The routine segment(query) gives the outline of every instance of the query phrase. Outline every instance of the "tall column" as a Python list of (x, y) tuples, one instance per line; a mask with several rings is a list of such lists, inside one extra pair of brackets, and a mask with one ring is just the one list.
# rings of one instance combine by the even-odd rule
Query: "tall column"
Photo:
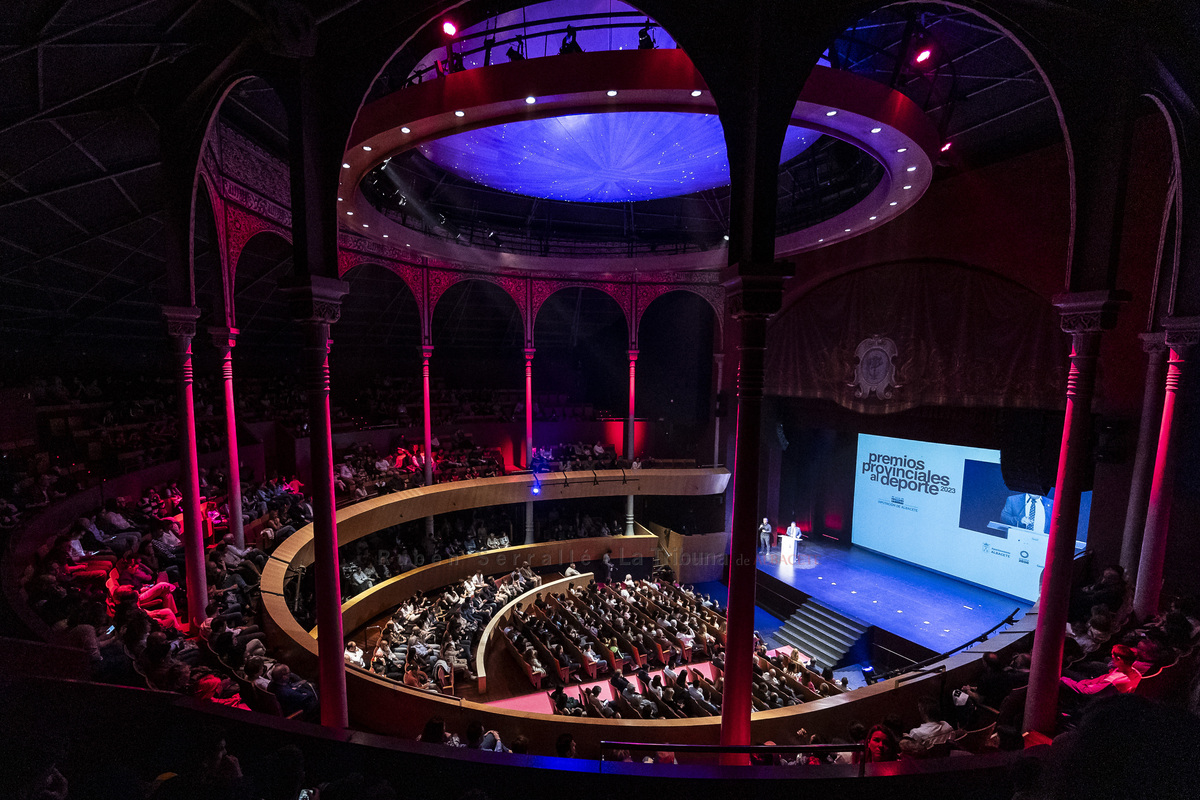
[(1169, 349), (1168, 366), (1157, 450), (1150, 493), (1132, 612), (1140, 621), (1148, 620), (1157, 613), (1162, 588), (1168, 529), (1174, 486), (1177, 437), (1173, 423), (1177, 398), (1184, 378), (1184, 369), (1200, 337), (1200, 317), (1167, 319), (1166, 325), (1166, 344)]
[[(432, 345), (422, 345), (423, 408), (424, 458), (424, 485), (429, 486), (433, 484), (433, 470), (434, 462), (433, 458), (432, 439), (430, 368), (430, 361), (433, 350)], [(425, 520), (426, 534), (432, 534), (434, 526), (434, 516), (427, 516)]]
[(200, 499), (193, 391), (192, 341), (196, 332), (196, 322), (200, 314), (199, 309), (192, 307), (163, 306), (163, 313), (168, 325), (168, 332), (175, 344), (177, 377), (178, 427), (180, 454), (180, 485), (183, 497), (183, 540), (185, 555), (185, 581), (189, 625), (193, 634), (198, 634), (200, 623), (204, 620), (207, 601), (207, 586), (205, 564), (205, 549)]
[[(525, 366), (525, 469), (533, 470), (533, 402), (532, 379), (532, 361), (535, 355), (535, 349), (531, 347), (524, 350)], [(534, 504), (532, 500), (525, 503), (525, 544), (533, 544), (535, 540), (534, 517)]]
[(343, 281), (310, 275), (299, 285), (283, 290), (292, 296), (294, 315), (305, 333), (303, 381), (306, 386), (309, 416), (313, 503), (313, 550), (317, 611), (319, 673), (322, 696), (321, 719), (323, 725), (339, 728), (348, 726), (348, 705), (346, 691), (343, 633), (330, 405), (329, 361), (330, 327), (340, 316), (341, 299), (349, 289)]
[(1113, 293), (1099, 291), (1059, 295), (1053, 300), (1061, 315), (1061, 327), (1073, 337), (1066, 395), (1067, 401), (1038, 611), (1023, 729), (1050, 735), (1055, 733), (1063, 648), (1069, 606), (1081, 491), (1089, 468), (1088, 458), (1091, 429), (1091, 405), (1101, 330), (1113, 327), (1119, 303)]
[(424, 457), (424, 482), (427, 486), (433, 484), (433, 466), (430, 377), (430, 361), (434, 347), (426, 345), (422, 347), (423, 412)]
[(525, 469), (530, 470), (533, 464), (533, 402), (532, 379), (532, 361), (536, 352), (534, 348), (528, 348), (524, 349), (525, 365)]
[[(625, 458), (631, 460), (636, 457), (635, 448), (635, 419), (636, 397), (636, 362), (640, 351), (631, 348), (628, 352), (629, 362), (629, 386), (628, 397), (629, 403), (625, 434)], [(626, 495), (626, 507), (625, 536), (634, 536), (634, 494)]]
[[(720, 463), (720, 447), (721, 425), (721, 418), (714, 415), (714, 431), (712, 464), (715, 466)], [(719, 395), (722, 390), (723, 382), (723, 375), (724, 353), (715, 353), (714, 358), (716, 373), (716, 391)]]
[(227, 490), (228, 504), (228, 530), (233, 535), (235, 546), (242, 549), (245, 545), (240, 474), (240, 461), (237, 434), (236, 411), (233, 389), (232, 351), (236, 344), (238, 330), (234, 328), (212, 327), (209, 331), (222, 359), (222, 377), (224, 389), (226, 430), (228, 462)]
[[(721, 711), (721, 745), (742, 746), (751, 744), (752, 669), (756, 566), (757, 507), (760, 451), (760, 435), (767, 320), (780, 308), (782, 300), (782, 270), (773, 275), (743, 275), (730, 283), (729, 300), (733, 316), (740, 321), (736, 439), (734, 459), (734, 501), (729, 554), (726, 661), (723, 700)], [(748, 763), (745, 754), (722, 758), (723, 763), (739, 764)], [(775, 269), (775, 265), (760, 265), (759, 273)]]
[(1166, 356), (1165, 333), (1142, 333), (1143, 348), (1148, 355), (1144, 392), (1138, 438), (1119, 563), (1125, 569), (1127, 581), (1136, 581), (1151, 482), (1153, 477), (1158, 428), (1160, 423), (1166, 373)]

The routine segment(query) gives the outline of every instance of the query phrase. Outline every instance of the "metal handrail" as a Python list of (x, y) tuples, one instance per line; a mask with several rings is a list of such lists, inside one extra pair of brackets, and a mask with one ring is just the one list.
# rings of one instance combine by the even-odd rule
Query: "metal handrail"
[(1019, 607), (1004, 619), (982, 634), (956, 647), (934, 656), (928, 658), (920, 662), (915, 662), (912, 666), (890, 671), (880, 676), (878, 682), (889, 680), (897, 676), (902, 675), (914, 669), (919, 671), (977, 643), (981, 643), (985, 641), (996, 631), (1004, 626), (1013, 624), (1016, 620), (1016, 615), (1021, 612)]
[[(621, 749), (633, 751), (660, 751), (723, 754), (739, 753), (752, 754), (803, 753), (832, 753), (851, 752), (866, 753), (867, 746), (865, 742), (840, 744), (778, 745), (755, 745), (745, 746), (624, 742), (604, 740), (600, 742), (601, 750), (600, 764), (604, 763), (603, 749)], [(859, 778), (865, 774), (865, 759), (859, 759)]]

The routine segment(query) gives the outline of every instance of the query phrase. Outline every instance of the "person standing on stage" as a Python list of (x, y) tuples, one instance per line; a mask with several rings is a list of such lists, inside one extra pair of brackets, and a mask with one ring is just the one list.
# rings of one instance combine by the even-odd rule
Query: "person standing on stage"
[(769, 522), (768, 518), (764, 517), (762, 523), (759, 527), (760, 544), (763, 553), (769, 553), (771, 546), (771, 536), (773, 529)]
[(801, 530), (794, 519), (786, 530), (786, 535), (791, 538), (798, 540), (802, 539)]

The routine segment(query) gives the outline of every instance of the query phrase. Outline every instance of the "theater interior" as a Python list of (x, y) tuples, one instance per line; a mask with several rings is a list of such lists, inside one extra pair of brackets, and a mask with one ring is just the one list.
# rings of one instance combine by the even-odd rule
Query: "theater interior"
[(29, 0), (0, 7), (0, 712), (5, 781), (18, 798), (541, 798), (651, 791), (663, 797), (811, 792), (836, 797), (1193, 798), (1200, 783), (1200, 405), (1194, 375), (1200, 348), (1200, 8), (1194, 2), (646, 0)]

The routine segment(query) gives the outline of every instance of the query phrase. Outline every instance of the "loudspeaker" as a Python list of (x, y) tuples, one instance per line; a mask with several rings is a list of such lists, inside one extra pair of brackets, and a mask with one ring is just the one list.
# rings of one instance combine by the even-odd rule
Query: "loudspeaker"
[[(1006, 412), (1000, 430), (1001, 469), (1005, 484), (1012, 492), (1025, 492), (1044, 496), (1054, 487), (1057, 475), (1059, 451), (1062, 439), (1064, 416), (1062, 411), (1011, 409)], [(1082, 461), (1085, 471), (1082, 491), (1091, 490), (1093, 475), (1092, 443), (1090, 435), (1080, 442), (1071, 444), (1086, 449)]]

